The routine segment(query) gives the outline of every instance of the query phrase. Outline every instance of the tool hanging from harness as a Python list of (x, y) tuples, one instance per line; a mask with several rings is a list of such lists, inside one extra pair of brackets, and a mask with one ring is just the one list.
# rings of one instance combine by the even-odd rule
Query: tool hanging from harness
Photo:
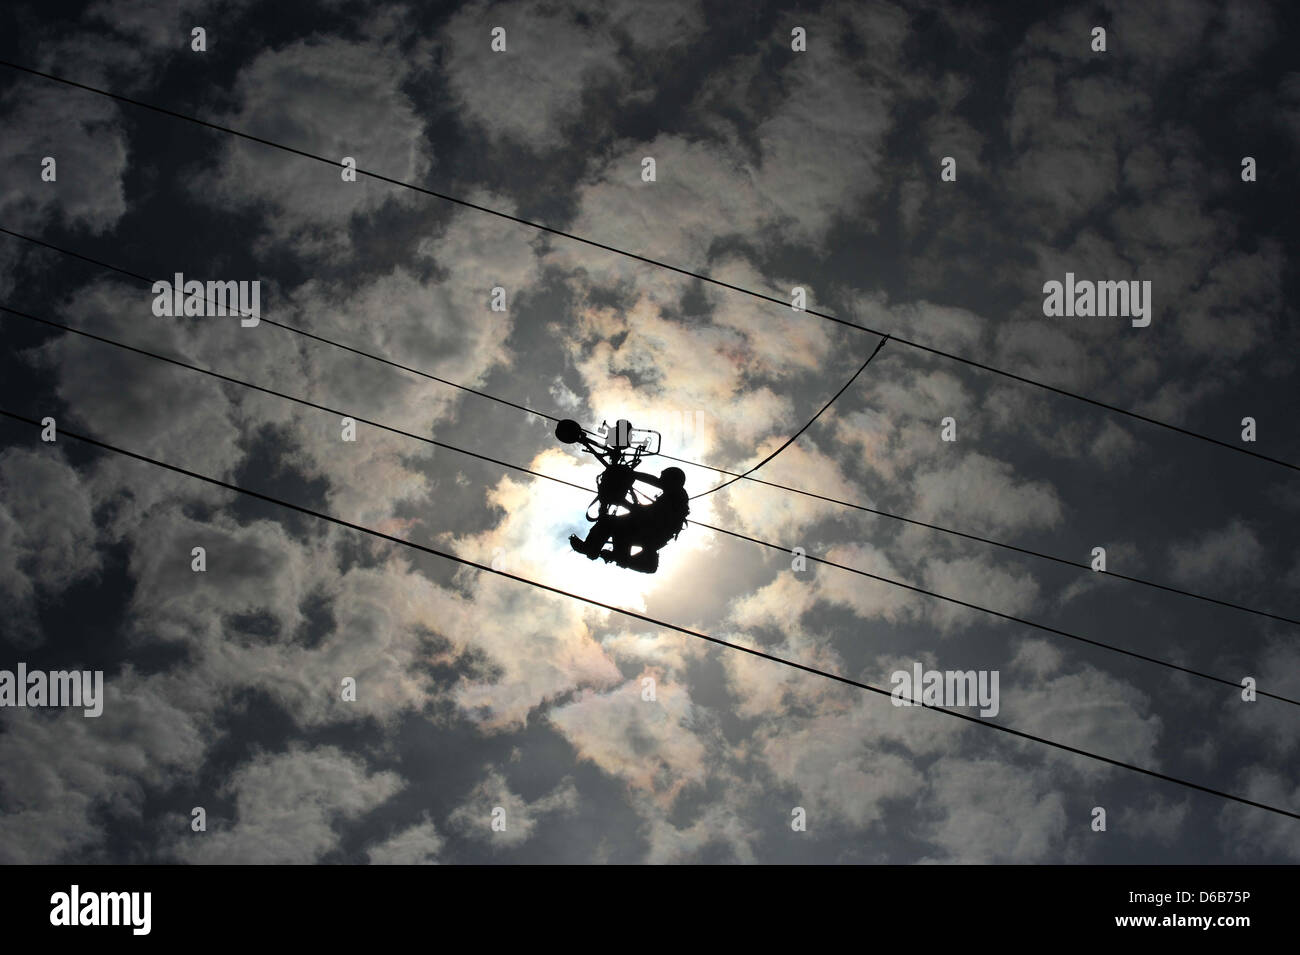
[[(634, 429), (627, 419), (618, 419), (612, 428), (606, 421), (594, 432), (588, 432), (572, 419), (564, 419), (557, 423), (554, 433), (560, 441), (567, 444), (579, 443), (603, 464), (604, 470), (597, 478), (597, 494), (586, 510), (586, 519), (591, 523), (603, 516), (616, 514), (619, 508), (627, 508), (641, 497), (634, 487), (636, 468), (644, 456), (657, 454), (661, 437), (657, 432)], [(593, 439), (597, 434), (603, 438), (603, 446), (597, 445)], [(591, 514), (594, 506), (597, 513)]]

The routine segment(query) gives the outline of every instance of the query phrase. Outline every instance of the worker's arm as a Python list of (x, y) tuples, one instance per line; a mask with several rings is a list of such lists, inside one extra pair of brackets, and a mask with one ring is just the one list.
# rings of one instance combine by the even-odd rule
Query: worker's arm
[(633, 474), (635, 480), (644, 482), (660, 488), (664, 487), (658, 476), (638, 471)]

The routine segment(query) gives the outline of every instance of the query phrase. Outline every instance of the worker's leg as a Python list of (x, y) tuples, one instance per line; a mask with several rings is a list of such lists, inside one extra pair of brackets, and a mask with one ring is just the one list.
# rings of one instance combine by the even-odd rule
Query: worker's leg
[(589, 532), (585, 541), (581, 540), (574, 535), (570, 537), (570, 542), (573, 549), (583, 553), (591, 559), (595, 559), (608, 540), (617, 533), (618, 522), (624, 519), (618, 517), (602, 516), (593, 525)]
[(644, 511), (637, 510), (619, 519), (619, 523), (614, 532), (613, 557), (623, 564), (630, 558), (630, 550), (632, 546), (640, 546), (643, 550), (647, 548), (647, 539), (652, 533), (653, 526)]

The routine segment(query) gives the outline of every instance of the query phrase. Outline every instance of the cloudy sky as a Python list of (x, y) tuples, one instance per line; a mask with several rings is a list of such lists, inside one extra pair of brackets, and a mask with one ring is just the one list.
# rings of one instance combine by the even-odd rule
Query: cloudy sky
[[(18, 2), (6, 5), (1, 57), (477, 203), (785, 300), (800, 285), (814, 308), (1281, 459), (1299, 463), (1295, 250), (1300, 108), (1294, 4), (1141, 1), (994, 9), (936, 2), (749, 4), (691, 0), (426, 3)], [(103, 669), (108, 697), (98, 720), (74, 710), (0, 709), (0, 861), (255, 863), (754, 862), (1300, 862), (1300, 823), (883, 698), (324, 522), (8, 420), (0, 425), (0, 668)], [(875, 348), (877, 336), (415, 192), (0, 66), (0, 226), (150, 277), (261, 281), (262, 316), (553, 415), (658, 428), (672, 455), (732, 470), (754, 465), (808, 420)], [(345, 444), (337, 416), (2, 314), (0, 407), (518, 575), (884, 688), (897, 668), (998, 670), (1001, 724), (1295, 812), (1300, 809), (1300, 709), (957, 605), (695, 526), (667, 547), (654, 577), (589, 563), (570, 551), (586, 493), (363, 424)], [(1300, 491), (1296, 471), (890, 341), (829, 412), (759, 474), (768, 480), (1087, 564), (1100, 545), (1112, 571), (1298, 618)], [(1298, 699), (1297, 627), (747, 481), (693, 503), (694, 519), (984, 607)], [(586, 486), (595, 467), (555, 441), (549, 421), (271, 325), (154, 316), (149, 284), (0, 233), (0, 304)], [(1042, 285), (1065, 277), (1152, 282), (1152, 322), (1044, 316)], [(720, 481), (717, 472), (687, 467), (691, 494)], [(1245, 416), (1257, 420), (1258, 442), (1241, 444)]]

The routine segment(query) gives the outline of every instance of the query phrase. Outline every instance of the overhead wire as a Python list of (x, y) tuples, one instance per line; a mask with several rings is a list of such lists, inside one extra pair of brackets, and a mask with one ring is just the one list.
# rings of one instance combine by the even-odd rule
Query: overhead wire
[[(932, 346), (810, 308), (804, 308), (807, 314), (844, 326), (890, 338), (897, 343), (1146, 423), (1295, 471), (1300, 471), (1300, 465), (1231, 443), (1119, 406)], [(789, 303), (774, 296), (728, 282), (713, 276), (669, 263), (432, 189), (359, 167), (355, 174), (397, 186), (540, 231), (755, 298), (787, 307)], [(339, 168), (340, 161), (184, 113), (6, 60), (0, 59), (1, 66), (141, 108)]]
[[(894, 698), (895, 692), (812, 666), (598, 600), (500, 569), (442, 550), (345, 520), (330, 514), (147, 456), (64, 428), (61, 436), (128, 457), (199, 481), (319, 519), (355, 531), (539, 589), (739, 652), (879, 695)], [(1110, 757), (952, 709), (913, 698), (908, 703), (999, 732), (1220, 798), (1298, 820), (1300, 813)], [(0, 415), (38, 428), (42, 422), (0, 407)]]
[[(441, 441), (295, 395), (251, 382), (113, 339), (0, 304), (0, 312), (76, 335), (232, 384), (361, 423), (395, 434), (590, 493), (596, 493), (594, 489), (523, 466)], [(1123, 647), (1086, 637), (1049, 625), (987, 607), (828, 559), (805, 554), (808, 560), (988, 615), (1237, 689), (1242, 685), (1232, 680), (1145, 654)], [(755, 537), (700, 521), (690, 521), (696, 526), (793, 555), (793, 549)], [(1300, 701), (1256, 687), (1255, 694), (1300, 707)]]
[(887, 335), (882, 337), (874, 349), (850, 379), (821, 407), (812, 418), (795, 432), (783, 443), (759, 462), (744, 472), (733, 477), (726, 481), (689, 498), (694, 500), (723, 489), (737, 481), (748, 477), (775, 458), (790, 446), (821, 417), (824, 412), (849, 388), (869, 365), (889, 339)]
[[(743, 473), (683, 458), (660, 451), (654, 455), (664, 459), (780, 490), (1002, 549), (1128, 582), (1300, 627), (1300, 619), (1136, 576), (1111, 568), (1103, 572), (1093, 571), (1090, 564), (957, 529), (757, 477), (752, 474), (757, 466)], [(558, 416), (428, 372), (287, 323), (261, 317), (260, 322), (465, 392), (552, 422), (562, 420)], [(151, 285), (156, 280), (135, 271), (0, 225), (0, 233)], [(866, 362), (832, 399), (838, 397), (866, 367)], [(879, 343), (867, 362), (879, 351), (887, 337)], [(776, 455), (769, 455), (761, 465)], [(793, 437), (802, 434), (807, 425)]]

